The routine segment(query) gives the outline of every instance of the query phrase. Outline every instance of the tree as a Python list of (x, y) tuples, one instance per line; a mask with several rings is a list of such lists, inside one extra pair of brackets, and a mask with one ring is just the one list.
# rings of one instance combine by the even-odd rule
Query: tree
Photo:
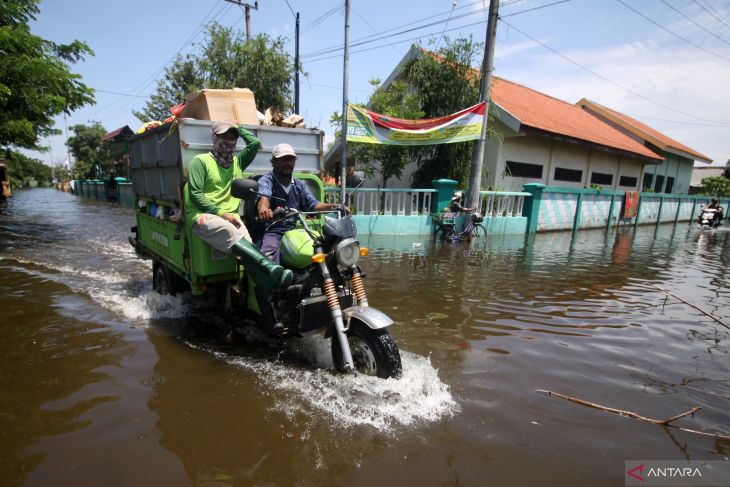
[(14, 188), (27, 186), (34, 182), (41, 185), (48, 185), (51, 181), (51, 168), (40, 161), (36, 159), (30, 158), (19, 152), (9, 152), (7, 155), (7, 162), (11, 185)]
[[(434, 118), (452, 114), (477, 103), (479, 96), (479, 72), (470, 67), (478, 57), (479, 44), (474, 43), (470, 38), (459, 38), (452, 41), (446, 37), (446, 45), (435, 54), (424, 50), (422, 55), (408, 62), (397, 76), (395, 81), (386, 90), (379, 86), (379, 81), (375, 80), (376, 89), (368, 102), (368, 107), (376, 112), (401, 118)], [(407, 147), (361, 144), (353, 144), (350, 150), (359, 168), (371, 173), (381, 173), (384, 183), (392, 176), (400, 177), (406, 165), (415, 159), (419, 167), (413, 177), (413, 186), (419, 187), (428, 186), (433, 179), (446, 177), (456, 179), (462, 187), (468, 185), (473, 142)], [(336, 111), (330, 119), (332, 126), (341, 127), (341, 115)], [(499, 137), (489, 123), (488, 133), (489, 137)]]
[[(403, 78), (407, 84), (413, 88), (419, 99), (419, 106), (427, 118), (433, 118), (449, 115), (479, 102), (479, 93), (480, 73), (471, 67), (480, 61), (481, 44), (473, 42), (472, 37), (452, 40), (446, 38), (445, 46), (434, 53), (427, 52), (406, 64), (402, 73)], [(413, 151), (419, 166), (413, 177), (414, 186), (427, 186), (434, 179), (446, 177), (457, 180), (462, 188), (468, 186), (473, 142), (458, 143), (419, 147)], [(490, 122), (488, 128), (488, 137), (498, 137)]]
[(39, 139), (60, 132), (54, 128), (54, 117), (62, 113), (70, 113), (88, 103), (94, 103), (93, 90), (82, 83), (80, 75), (71, 73), (69, 65), (84, 59), (84, 55), (94, 55), (86, 43), (75, 40), (69, 44), (57, 44), (32, 34), (28, 25), (40, 12), (38, 5), (40, 0), (4, 0), (0, 5), (0, 90), (0, 145), (8, 154), (13, 147), (44, 151), (44, 147), (39, 146)]
[(115, 175), (113, 172), (113, 161), (110, 153), (108, 149), (102, 142), (102, 138), (106, 132), (104, 128), (100, 123), (96, 122), (92, 126), (88, 126), (81, 124), (76, 125), (71, 128), (74, 133), (68, 140), (68, 146), (70, 151), (73, 155), (75, 160), (73, 171), (74, 178), (79, 179), (101, 179)]
[(280, 37), (272, 38), (265, 34), (260, 34), (247, 43), (242, 33), (215, 23), (209, 29), (202, 46), (202, 52), (198, 55), (189, 54), (185, 57), (179, 56), (173, 64), (165, 70), (165, 76), (158, 82), (157, 93), (151, 96), (144, 109), (133, 114), (141, 120), (162, 120), (170, 116), (169, 107), (184, 102), (186, 94), (205, 88), (220, 89), (229, 89), (235, 87), (243, 87), (251, 89), (254, 93), (258, 107), (265, 108), (273, 105), (281, 111), (287, 111), (291, 106), (291, 90), (290, 86), (294, 64), (285, 49), (284, 39)]
[(730, 159), (728, 159), (727, 163), (726, 161), (725, 169), (722, 175), (725, 178), (729, 180), (730, 180)]
[(165, 69), (165, 73), (162, 79), (158, 81), (157, 92), (150, 97), (142, 111), (133, 111), (133, 115), (141, 121), (163, 120), (171, 116), (169, 108), (185, 101), (186, 94), (200, 89), (205, 84), (197, 66), (197, 58), (189, 54), (185, 57), (178, 55), (174, 63)]
[(730, 180), (729, 180), (722, 176), (713, 176), (713, 177), (702, 178), (702, 194), (709, 195), (715, 197), (726, 197), (730, 196)]

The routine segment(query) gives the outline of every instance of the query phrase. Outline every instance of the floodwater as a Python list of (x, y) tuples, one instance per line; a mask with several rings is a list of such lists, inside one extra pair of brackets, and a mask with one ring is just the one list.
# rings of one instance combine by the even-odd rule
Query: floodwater
[[(68, 486), (421, 485), (624, 485), (626, 459), (722, 460), (730, 456), (730, 442), (625, 418), (538, 392), (542, 388), (662, 420), (700, 405), (702, 410), (673, 424), (697, 430), (730, 434), (730, 277), (730, 226), (700, 230), (693, 224), (587, 232), (540, 234), (533, 240), (498, 236), (470, 244), (443, 244), (409, 238), (374, 238), (366, 242), (372, 249), (364, 264), (369, 301), (397, 321), (391, 330), (402, 352), (404, 375), (395, 381), (332, 374), (328, 342), (320, 338), (293, 343), (285, 350), (274, 349), (253, 329), (226, 342), (224, 321), (204, 303), (156, 294), (151, 288), (151, 262), (138, 259), (126, 240), (134, 220), (131, 209), (79, 198), (47, 188), (18, 192), (0, 211), (0, 485)], [(715, 316), (719, 322), (668, 294), (665, 290)]]

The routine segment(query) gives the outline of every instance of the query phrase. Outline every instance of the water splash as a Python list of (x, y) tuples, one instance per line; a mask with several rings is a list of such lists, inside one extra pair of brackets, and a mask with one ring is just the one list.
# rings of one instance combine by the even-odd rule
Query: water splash
[[(268, 387), (281, 393), (275, 401), (274, 409), (284, 412), (290, 417), (300, 413), (305, 416), (315, 418), (325, 413), (333, 418), (337, 424), (345, 427), (368, 426), (383, 432), (394, 432), (397, 428), (438, 421), (443, 418), (454, 416), (460, 409), (450, 392), (449, 387), (439, 379), (438, 372), (427, 358), (407, 352), (401, 352), (403, 375), (397, 379), (383, 379), (362, 375), (337, 374), (324, 368), (310, 369), (298, 367), (278, 361), (236, 356), (208, 349), (214, 356), (232, 365), (251, 371)], [(316, 366), (331, 365), (329, 340), (319, 337), (312, 337), (295, 345), (300, 358), (314, 358)], [(195, 348), (203, 348), (191, 344)]]
[[(128, 275), (112, 271), (90, 270), (67, 265), (33, 261), (20, 257), (0, 257), (0, 260), (15, 261), (18, 265), (7, 268), (38, 276), (68, 287), (74, 292), (87, 295), (94, 303), (118, 315), (144, 326), (149, 319), (164, 318), (181, 318), (187, 316), (189, 309), (187, 303), (189, 296), (184, 293), (176, 296), (162, 295), (153, 290), (150, 280), (144, 282), (138, 281)], [(142, 266), (149, 267), (149, 263), (139, 261)]]

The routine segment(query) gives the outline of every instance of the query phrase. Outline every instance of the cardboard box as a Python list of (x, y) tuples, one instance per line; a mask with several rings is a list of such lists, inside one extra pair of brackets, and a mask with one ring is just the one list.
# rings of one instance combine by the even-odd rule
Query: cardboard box
[(254, 95), (250, 89), (244, 88), (234, 88), (232, 89), (205, 89), (201, 91), (188, 94), (185, 107), (181, 113), (181, 117), (215, 121), (228, 120), (235, 120), (242, 124), (259, 124)]

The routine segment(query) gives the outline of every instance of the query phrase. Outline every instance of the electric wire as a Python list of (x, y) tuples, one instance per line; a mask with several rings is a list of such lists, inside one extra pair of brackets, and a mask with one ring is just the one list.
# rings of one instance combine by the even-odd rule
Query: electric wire
[(290, 4), (288, 0), (285, 0), (285, 2), (292, 14), (292, 15), (296, 17), (296, 15)]
[(730, 25), (729, 25), (722, 19), (703, 5), (696, 0), (692, 1), (708, 13), (720, 23), (724, 25), (725, 27), (730, 28)]
[[(170, 62), (175, 59), (178, 54), (198, 35), (201, 30), (201, 28), (208, 18), (215, 10), (221, 4), (221, 0), (218, 0), (203, 18), (201, 22), (176, 52), (162, 67), (157, 69), (149, 76), (143, 79), (144, 80), (134, 87), (130, 92), (137, 94), (148, 86), (150, 82), (154, 80)], [(110, 110), (121, 98), (113, 102), (100, 110)]]
[(318, 17), (313, 20), (301, 29), (302, 33), (307, 32), (317, 26), (342, 9), (344, 7), (338, 1), (337, 4)]
[[(381, 33), (377, 31), (377, 29), (373, 26), (362, 16), (351, 6), (352, 7), (350, 7), (354, 14), (368, 26), (372, 30), (377, 34), (381, 35)], [(398, 50), (392, 43), (387, 43), (398, 53), (403, 55), (402, 51)]]
[[(200, 23), (175, 53), (165, 63), (132, 89), (129, 93), (137, 95), (147, 88), (182, 51), (204, 31), (205, 27), (222, 16), (220, 15), (228, 12), (233, 5), (227, 5), (218, 0), (203, 18)], [(101, 108), (97, 109), (93, 111), (95, 117), (99, 118), (112, 119), (117, 118), (118, 114), (129, 109), (133, 104), (127, 104), (119, 110), (114, 106), (125, 99), (120, 98)], [(216, 8), (222, 6), (207, 24), (206, 22)]]
[[(210, 25), (226, 15), (233, 7), (233, 5), (224, 3), (215, 15), (206, 23), (206, 21), (217, 5), (222, 1), (218, 0), (218, 4), (215, 5), (203, 19), (199, 25), (176, 52), (176, 53), (167, 60), (166, 63), (156, 70), (131, 92), (134, 93), (139, 93), (146, 89), (151, 83), (155, 82), (157, 78), (167, 67), (170, 63), (174, 61), (181, 52), (202, 33)], [(120, 114), (127, 112), (137, 103), (133, 102), (127, 104), (120, 109), (116, 109), (111, 113), (99, 118), (112, 119), (122, 118)], [(101, 109), (100, 113), (107, 113), (115, 103), (120, 100), (116, 100), (109, 105)], [(235, 22), (240, 21), (241, 17)], [(149, 96), (143, 96), (145, 99)]]
[[(370, 39), (376, 37), (382, 38), (382, 36), (389, 32), (419, 23), (423, 21), (432, 19), (449, 13), (449, 11), (445, 11), (404, 24), (393, 27), (382, 31), (378, 34), (372, 34), (356, 39), (355, 38), (355, 43), (366, 39)], [(305, 54), (311, 56), (322, 54), (325, 53), (322, 51), (333, 52), (337, 49), (343, 49), (344, 44), (339, 44), (308, 53)], [(456, 10), (458, 10), (481, 3), (481, 0), (457, 8)], [(518, 2), (523, 0), (511, 0), (509, 4)]]
[(718, 39), (724, 43), (730, 45), (730, 43), (718, 35), (708, 29), (691, 18), (670, 4), (665, 0), (661, 0), (662, 2), (677, 13), (697, 26), (714, 37)]
[[(440, 43), (444, 36), (446, 29), (448, 26), (448, 24), (451, 19), (454, 9), (456, 5), (456, 0), (452, 3), (452, 8), (449, 14), (449, 16), (445, 23), (444, 28), (437, 42), (434, 47), (434, 49), (438, 49), (438, 47)], [(484, 5), (484, 3), (481, 4)]]
[(723, 60), (730, 62), (730, 58), (727, 58), (721, 55), (711, 51), (703, 47), (680, 35), (664, 26), (632, 7), (622, 0), (615, 0), (619, 3), (623, 5), (634, 12), (638, 15), (665, 31), (680, 39), (698, 49), (706, 53)]
[(661, 103), (646, 97), (626, 87), (621, 85), (581, 64), (531, 36), (513, 25), (512, 28), (534, 42), (542, 46), (562, 58), (612, 85), (648, 102), (666, 109), (689, 117), (721, 126), (730, 126), (730, 123), (724, 122), (720, 122), (696, 116)]
[[(364, 36), (352, 42), (349, 47), (357, 47), (368, 43), (377, 41), (422, 29), (450, 21), (447, 19), (443, 19), (385, 35), (385, 33), (389, 32), (427, 20), (444, 15), (449, 14), (449, 10), (444, 12), (430, 16), (405, 24), (382, 31), (380, 37), (373, 35)], [(339, 44), (305, 54), (299, 57), (303, 59), (308, 59), (327, 54), (338, 52), (344, 49), (344, 44)], [(488, 11), (488, 8), (484, 7), (469, 12), (458, 15), (450, 20), (458, 20), (473, 15)], [(567, 2), (571, 0), (561, 0), (556, 2), (514, 13), (509, 15), (516, 15)], [(454, 9), (457, 10), (462, 9), (479, 4), (484, 4), (481, 0)], [(519, 3), (523, 0), (512, 0), (502, 3), (503, 6)], [(468, 27), (480, 24), (484, 21), (465, 25), (460, 27)], [(439, 34), (439, 32), (433, 32), (425, 35), (434, 35)], [(451, 31), (455, 29), (448, 29), (445, 32)]]

